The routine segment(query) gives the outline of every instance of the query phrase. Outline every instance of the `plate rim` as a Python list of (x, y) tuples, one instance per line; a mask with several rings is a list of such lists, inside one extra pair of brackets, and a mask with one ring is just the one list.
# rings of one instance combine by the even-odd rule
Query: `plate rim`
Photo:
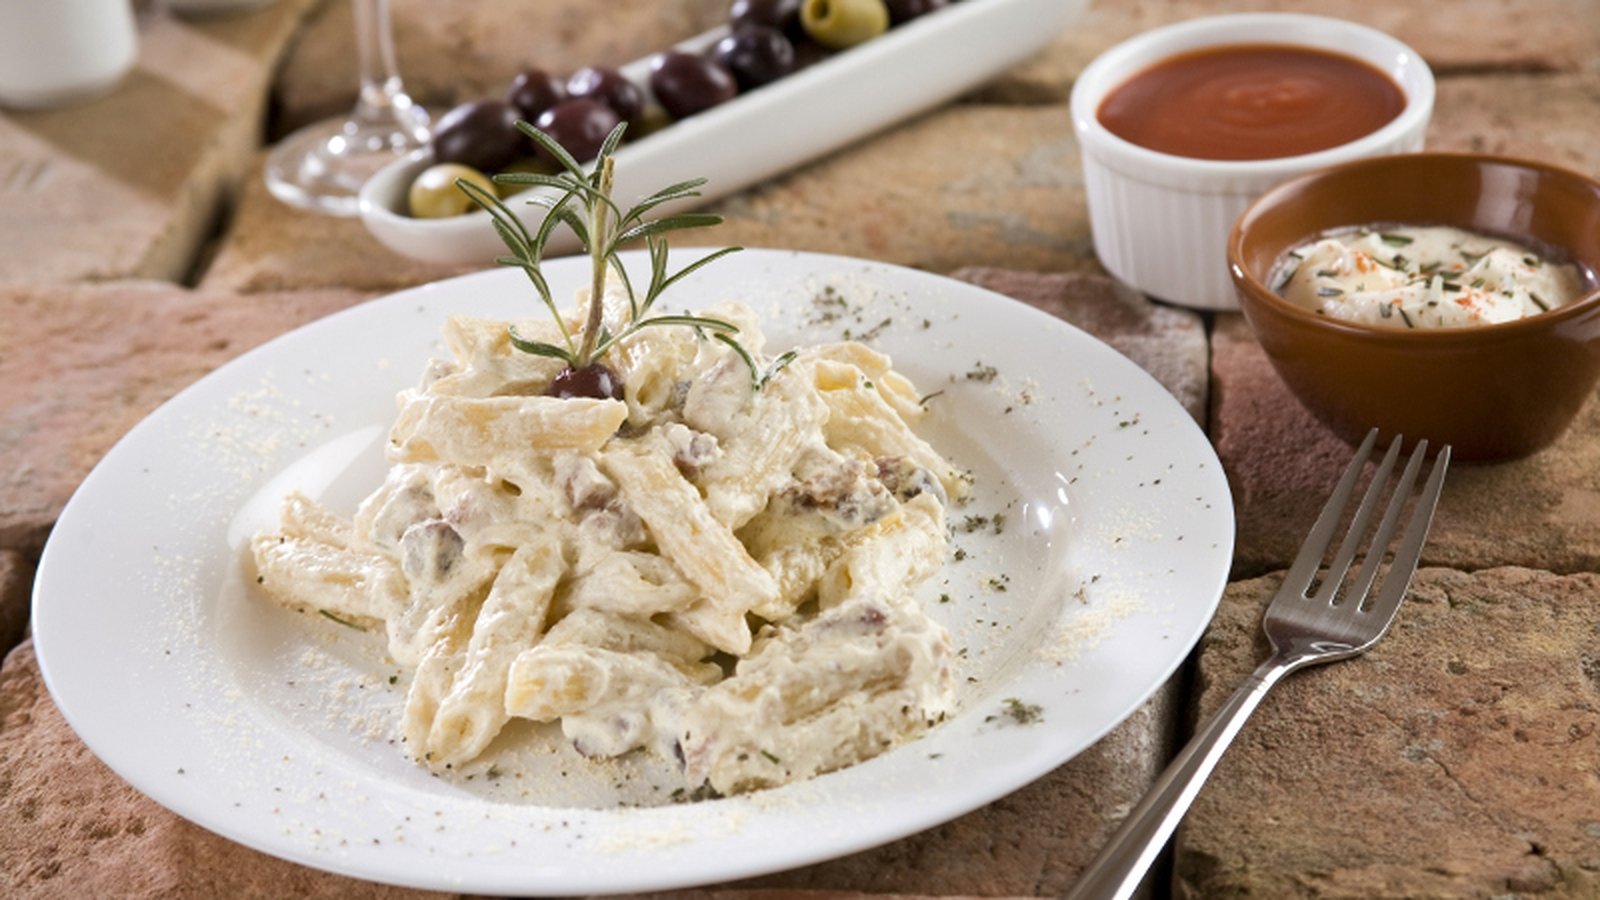
[[(288, 841), (270, 845), (241, 836), (226, 817), (169, 801), (170, 794), (141, 773), (128, 773), (114, 751), (109, 759), (102, 741), (90, 742), (71, 702), (63, 703), (59, 689), (58, 656), (57, 641), (52, 625), (35, 630), (35, 651), (42, 677), (56, 707), (86, 746), (120, 778), (176, 814), (230, 840), (268, 854), (325, 871), (389, 884), (437, 889), (531, 894), (598, 893), (672, 889), (720, 882), (799, 867), (861, 851), (914, 834), (988, 804), (1036, 780), (1083, 752), (1128, 718), (1166, 683), (1198, 642), (1214, 616), (1227, 582), (1235, 538), (1231, 491), (1210, 439), (1171, 393), (1147, 371), (1106, 342), (1063, 319), (981, 285), (891, 263), (833, 254), (781, 249), (749, 249), (737, 256), (755, 262), (768, 256), (808, 265), (812, 271), (888, 272), (895, 278), (927, 279), (1009, 305), (1011, 312), (1047, 328), (1062, 329), (1120, 359), (1128, 371), (1147, 381), (1179, 412), (1210, 455), (1207, 459), (1222, 490), (1207, 499), (1218, 506), (1214, 516), (1228, 525), (1215, 556), (1221, 562), (1211, 581), (1192, 595), (1206, 599), (1192, 633), (1174, 637), (1184, 652), (1171, 654), (1160, 674), (1126, 710), (1091, 733), (1081, 745), (990, 797), (937, 803), (930, 797), (920, 807), (940, 811), (911, 817), (894, 827), (876, 829), (868, 840), (826, 840), (811, 850), (792, 850), (778, 860), (731, 861), (714, 871), (670, 876), (613, 872), (599, 881), (540, 877), (524, 880), (462, 880), (458, 874), (420, 879), (357, 865), (333, 866), (328, 858)], [(177, 392), (128, 431), (87, 474), (58, 517), (57, 524), (79, 518), (80, 497), (92, 497), (111, 460), (139, 441), (203, 386), (214, 384), (293, 343), (300, 332), (343, 318), (372, 314), (371, 309), (387, 304), (399, 310), (408, 302), (438, 291), (454, 292), (481, 280), (515, 277), (515, 270), (489, 269), (418, 285), (374, 297), (303, 324), (246, 350)], [(54, 623), (54, 614), (41, 615), (42, 602), (63, 551), (57, 543), (60, 528), (54, 530), (39, 559), (30, 608), (33, 622)], [(606, 815), (617, 810), (588, 810), (577, 813)], [(713, 248), (693, 248), (682, 252), (686, 256)], [(641, 251), (630, 251), (623, 258), (642, 257)]]

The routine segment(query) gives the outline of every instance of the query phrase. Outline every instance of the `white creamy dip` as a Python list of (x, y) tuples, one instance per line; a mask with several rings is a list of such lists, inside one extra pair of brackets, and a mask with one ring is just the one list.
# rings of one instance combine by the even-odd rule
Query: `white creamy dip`
[(1584, 280), (1576, 265), (1554, 262), (1527, 246), (1454, 228), (1397, 226), (1382, 228), (1361, 228), (1330, 235), (1289, 252), (1271, 278), (1277, 293), (1301, 307), (1335, 318), (1397, 328), (1435, 328), (1496, 324), (1538, 314), (1574, 300), (1584, 293)]

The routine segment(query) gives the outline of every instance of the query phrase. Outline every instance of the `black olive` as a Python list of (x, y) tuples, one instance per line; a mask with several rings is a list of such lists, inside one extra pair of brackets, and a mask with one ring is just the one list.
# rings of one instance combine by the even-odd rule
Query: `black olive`
[(641, 89), (615, 69), (603, 67), (586, 67), (574, 73), (568, 80), (566, 86), (567, 96), (572, 99), (583, 98), (595, 100), (612, 109), (620, 119), (629, 123), (630, 130), (635, 130), (639, 126), (644, 108), (644, 96)]
[(890, 15), (891, 25), (898, 25), (909, 20), (943, 8), (949, 5), (950, 0), (884, 0)]
[[(533, 123), (581, 163), (594, 159), (606, 138), (621, 120), (610, 107), (591, 99), (568, 99), (552, 107), (539, 115)], [(546, 159), (546, 155), (541, 147), (538, 156)], [(547, 157), (550, 163), (556, 160)]]
[(436, 162), (462, 164), (486, 173), (498, 171), (531, 149), (531, 142), (516, 129), (517, 111), (507, 103), (494, 100), (479, 100), (457, 106), (441, 117), (434, 130), (432, 145)]
[(598, 361), (578, 369), (567, 366), (557, 375), (545, 393), (549, 396), (564, 398), (623, 399), (623, 387), (621, 381), (610, 368)]
[(507, 100), (518, 112), (523, 119), (532, 122), (543, 112), (566, 98), (566, 90), (561, 80), (541, 69), (533, 68), (519, 73), (512, 82)]
[(664, 109), (675, 119), (686, 118), (733, 98), (738, 92), (738, 84), (731, 72), (720, 63), (708, 58), (679, 51), (666, 51), (653, 57), (650, 64), (650, 88)]
[(760, 25), (777, 29), (792, 39), (800, 37), (803, 33), (800, 17), (801, 0), (733, 0), (728, 15), (730, 25), (735, 29), (747, 25)]
[(741, 90), (750, 90), (776, 80), (792, 72), (795, 65), (795, 50), (793, 44), (779, 30), (763, 25), (746, 25), (737, 28), (714, 44), (710, 56), (729, 70), (734, 76)]

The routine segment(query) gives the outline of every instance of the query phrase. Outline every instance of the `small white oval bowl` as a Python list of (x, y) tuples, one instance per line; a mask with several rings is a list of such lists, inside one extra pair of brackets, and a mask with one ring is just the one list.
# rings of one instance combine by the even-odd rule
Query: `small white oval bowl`
[[(1421, 150), (1433, 106), (1436, 86), (1430, 68), (1415, 50), (1383, 32), (1348, 21), (1304, 14), (1250, 13), (1206, 17), (1158, 28), (1119, 44), (1093, 60), (1074, 84), (1069, 105), (1081, 152), (1094, 247), (1103, 266), (1117, 278), (1158, 299), (1193, 308), (1231, 310), (1239, 308), (1226, 265), (1226, 239), (1234, 222), (1255, 198), (1286, 178), (1357, 158)], [(1103, 97), (1131, 76), (1173, 55), (1208, 47), (1240, 44), (1273, 44), (1309, 47), (1343, 54), (1367, 63), (1390, 76), (1405, 94), (1406, 104), (1398, 117), (1376, 131), (1351, 142), (1314, 153), (1266, 160), (1220, 161), (1180, 157), (1143, 148), (1112, 134), (1097, 119)]]
[[(796, 73), (620, 147), (616, 154), (615, 197), (626, 203), (669, 184), (696, 177), (709, 178), (697, 203), (705, 203), (755, 184), (950, 99), (1000, 73), (1049, 43), (1088, 6), (1089, 0), (981, 0), (956, 4), (906, 23), (866, 43), (835, 54)], [(390, 249), (421, 261), (459, 265), (488, 263), (505, 251), (487, 217), (479, 212), (446, 219), (416, 219), (406, 214), (409, 183), (432, 159), (425, 149), (387, 166), (365, 184), (359, 196), (360, 215), (369, 232)], [(532, 229), (542, 220), (542, 209), (514, 197), (506, 202)], [(546, 249), (553, 255), (576, 252), (575, 242), (565, 228), (557, 230)], [(677, 45), (698, 53), (726, 32), (720, 27)], [(646, 87), (648, 58), (622, 66), (623, 75)], [(658, 206), (656, 216), (684, 210), (690, 202)]]

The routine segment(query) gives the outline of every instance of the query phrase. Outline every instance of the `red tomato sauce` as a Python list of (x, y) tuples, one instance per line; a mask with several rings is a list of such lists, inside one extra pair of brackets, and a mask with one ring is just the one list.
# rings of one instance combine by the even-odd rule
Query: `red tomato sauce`
[(1295, 156), (1343, 145), (1375, 131), (1397, 117), (1405, 106), (1405, 95), (1390, 77), (1372, 66), (1346, 55), (1299, 46), (1242, 44), (1207, 48), (1170, 57), (1130, 77), (1105, 97), (1096, 114), (1107, 130), (1136, 145), (1171, 155), (1214, 160), (1256, 160)]

